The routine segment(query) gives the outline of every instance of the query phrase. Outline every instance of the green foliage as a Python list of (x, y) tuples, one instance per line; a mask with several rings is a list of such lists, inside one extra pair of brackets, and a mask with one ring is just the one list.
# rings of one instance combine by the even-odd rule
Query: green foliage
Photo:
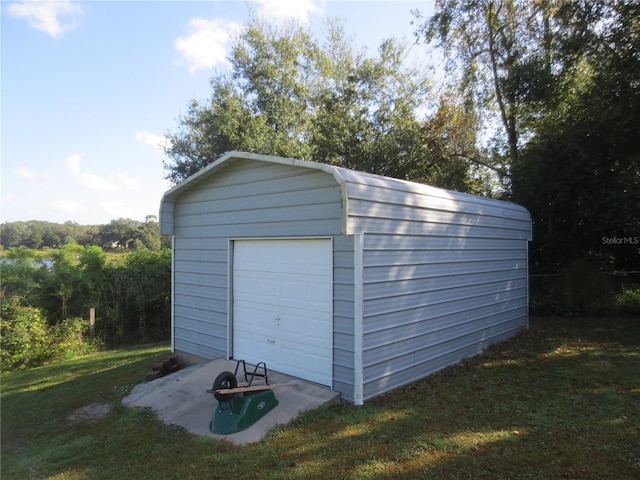
[(146, 250), (135, 251), (125, 257), (124, 261), (111, 271), (111, 278), (115, 280), (112, 291), (116, 298), (120, 298), (121, 303), (112, 311), (119, 314), (111, 320), (119, 323), (111, 323), (112, 333), (119, 342), (136, 341), (144, 342), (169, 338), (170, 316), (170, 306), (171, 252), (168, 248), (157, 252)]
[(87, 320), (79, 317), (64, 320), (50, 328), (50, 351), (54, 360), (60, 360), (72, 358), (94, 352), (98, 350), (103, 346), (103, 342), (99, 339), (91, 339), (89, 336), (89, 324)]
[(636, 286), (637, 287), (628, 287), (616, 295), (614, 300), (615, 310), (617, 314), (621, 316), (640, 317), (640, 287)]
[[(635, 140), (640, 122), (640, 64), (636, 55), (640, 45), (639, 5), (622, 2), (595, 2), (570, 4), (566, 3), (554, 14), (557, 63), (553, 80), (549, 85), (548, 102), (534, 123), (535, 135), (523, 150), (520, 161), (513, 165), (513, 198), (529, 208), (534, 219), (534, 243), (531, 250), (534, 268), (548, 272), (568, 265), (582, 257), (591, 256), (605, 269), (639, 270), (640, 266), (637, 239), (640, 228), (640, 145)], [(605, 240), (612, 237), (627, 238), (631, 240), (622, 244), (611, 244)]]
[(617, 275), (610, 272), (603, 272), (593, 258), (589, 260), (579, 260), (561, 270), (560, 274), (552, 275), (535, 275), (531, 278), (530, 285), (531, 310), (533, 315), (552, 315), (610, 317), (614, 316), (625, 317), (640, 316), (640, 289), (631, 276)]
[(7, 222), (0, 225), (0, 243), (3, 248), (22, 247), (29, 249), (56, 249), (68, 244), (76, 244), (84, 246), (95, 245), (112, 250), (122, 250), (147, 248), (156, 250), (160, 249), (162, 240), (159, 233), (159, 225), (154, 215), (148, 215), (144, 222), (127, 219), (116, 219), (105, 225), (98, 225), (82, 226), (73, 222), (66, 222), (62, 224), (34, 220), (30, 221)]
[[(566, 269), (587, 257), (601, 271), (640, 270), (640, 258), (637, 241), (640, 230), (640, 148), (637, 138), (640, 121), (640, 63), (637, 53), (640, 49), (640, 3), (616, 0), (572, 1), (557, 0), (526, 2), (515, 0), (445, 0), (437, 3), (433, 16), (425, 17), (415, 11), (418, 22), (416, 35), (440, 49), (447, 62), (451, 90), (458, 93), (478, 118), (483, 136), (492, 149), (481, 148), (480, 160), (493, 168), (507, 188), (510, 199), (527, 207), (533, 216), (533, 242), (531, 246), (531, 272), (572, 276)], [(568, 291), (553, 288), (557, 307), (569, 309), (578, 294), (568, 280)], [(607, 242), (610, 237), (631, 239), (621, 245)]]
[[(502, 175), (507, 175), (509, 162), (517, 160), (523, 126), (523, 82), (518, 81), (524, 69), (537, 50), (535, 32), (539, 27), (540, 15), (536, 14), (542, 3), (533, 2), (526, 7), (524, 2), (488, 0), (445, 0), (438, 3), (435, 14), (425, 19), (418, 10), (414, 13), (418, 21), (417, 36), (441, 49), (445, 57), (447, 73), (453, 89), (458, 92), (476, 112), (478, 118), (482, 119), (482, 127), (485, 137), (493, 137), (494, 143), (500, 145), (501, 154), (495, 155), (485, 154), (485, 162)], [(502, 154), (510, 159), (507, 165), (501, 165)], [(496, 125), (500, 126), (499, 133), (494, 132)]]
[(43, 276), (46, 275), (46, 266), (41, 263), (39, 254), (34, 250), (22, 246), (9, 248), (5, 258), (0, 265), (0, 277), (3, 293), (8, 297), (18, 296), (22, 298), (28, 305), (36, 294)]
[[(212, 92), (209, 102), (193, 100), (186, 114), (178, 118), (178, 129), (168, 135), (169, 144), (165, 169), (170, 180), (177, 184), (232, 149), (314, 161), (410, 180), (428, 182), (439, 186), (467, 190), (469, 185), (468, 159), (473, 155), (460, 155), (456, 149), (439, 148), (443, 134), (441, 119), (424, 119), (422, 111), (431, 106), (433, 95), (429, 95), (429, 80), (423, 69), (406, 66), (407, 46), (393, 39), (384, 40), (373, 57), (356, 50), (339, 21), (329, 22), (324, 42), (310, 35), (306, 26), (292, 22), (276, 28), (254, 17), (238, 38), (230, 53), (231, 73), (217, 75), (211, 80)], [(474, 129), (472, 122), (463, 125)]]
[(108, 224), (102, 226), (99, 231), (100, 239), (100, 244), (105, 248), (118, 249), (122, 250), (147, 248), (156, 250), (160, 248), (159, 224), (150, 215), (144, 223), (128, 219), (120, 218), (112, 221)]
[(3, 292), (0, 298), (0, 356), (2, 371), (22, 369), (40, 365), (53, 357), (50, 347), (50, 332), (45, 318), (40, 309), (22, 305), (17, 297), (6, 297)]
[(41, 309), (36, 307), (23, 305), (18, 297), (7, 297), (2, 293), (1, 302), (0, 335), (0, 357), (2, 370), (6, 371), (36, 367), (52, 361), (63, 360), (95, 351), (101, 347), (101, 341), (89, 339), (88, 334), (88, 322), (81, 318), (66, 319), (54, 326), (49, 325)]
[[(156, 251), (144, 249), (120, 255), (109, 261), (101, 247), (69, 244), (48, 252), (48, 263), (44, 265), (37, 252), (24, 248), (9, 249), (7, 262), (3, 263), (0, 287), (3, 293), (3, 329), (3, 354), (15, 359), (6, 363), (11, 369), (13, 364), (29, 366), (53, 359), (88, 352), (104, 343), (115, 344), (155, 341), (170, 338), (170, 304), (171, 252), (169, 248)], [(88, 314), (90, 307), (96, 310), (95, 339), (88, 339)], [(27, 328), (28, 322), (33, 322), (35, 330)], [(26, 334), (45, 335), (33, 339)], [(27, 352), (30, 341), (34, 348)], [(47, 348), (40, 349), (40, 342)]]

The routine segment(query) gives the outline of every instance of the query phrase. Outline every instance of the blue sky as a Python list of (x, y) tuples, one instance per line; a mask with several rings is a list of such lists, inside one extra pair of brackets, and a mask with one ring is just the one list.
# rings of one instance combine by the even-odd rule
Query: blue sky
[[(372, 55), (382, 39), (392, 36), (413, 42), (412, 9), (418, 8), (427, 14), (433, 9), (433, 1), (335, 1), (293, 0), (231, 1), (1, 1), (1, 149), (0, 153), (1, 197), (0, 222), (24, 220), (73, 221), (84, 225), (103, 224), (120, 217), (144, 220), (147, 215), (157, 215), (160, 199), (170, 186), (164, 179), (162, 143), (164, 133), (177, 127), (176, 120), (193, 98), (206, 99), (210, 94), (209, 78), (228, 68), (227, 56), (231, 37), (248, 19), (248, 5), (270, 22), (282, 22), (286, 16), (296, 17), (320, 33), (325, 17), (341, 17), (357, 45), (365, 46)], [(416, 58), (427, 55), (425, 46), (411, 47)]]

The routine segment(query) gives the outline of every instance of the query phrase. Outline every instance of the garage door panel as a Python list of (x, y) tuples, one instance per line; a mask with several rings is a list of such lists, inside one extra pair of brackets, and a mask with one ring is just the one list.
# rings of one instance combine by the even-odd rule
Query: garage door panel
[(252, 363), (266, 362), (269, 368), (326, 385), (331, 385), (332, 365), (332, 253), (330, 240), (266, 240), (262, 241), (235, 241), (233, 268), (234, 324), (233, 357)]
[[(234, 344), (239, 351), (251, 351), (255, 357), (260, 359), (268, 364), (277, 362), (278, 358), (278, 349), (275, 343), (269, 341), (269, 337), (256, 334), (252, 332), (236, 331), (234, 339)], [(258, 361), (252, 361), (250, 358), (242, 356), (237, 359), (246, 359), (255, 364)]]
[(324, 349), (312, 348), (293, 342), (282, 342), (278, 350), (280, 353), (279, 363), (282, 365), (290, 365), (289, 371), (287, 372), (295, 376), (319, 383), (326, 384), (326, 378), (331, 378), (331, 365), (326, 363), (326, 353)]
[(249, 319), (251, 321), (241, 322), (235, 325), (234, 330), (251, 332), (257, 335), (266, 336), (274, 336), (277, 327), (275, 319), (275, 315), (270, 312), (262, 312), (258, 311), (252, 306), (245, 306), (241, 304), (236, 304), (236, 315)]
[(291, 317), (287, 315), (282, 315), (278, 323), (280, 331), (279, 337), (290, 342), (295, 342), (302, 345), (307, 345), (311, 346), (316, 345), (325, 348), (331, 348), (332, 340), (326, 331), (327, 325), (325, 319), (320, 317), (314, 318), (311, 316), (307, 316), (304, 322), (300, 321), (298, 317)]

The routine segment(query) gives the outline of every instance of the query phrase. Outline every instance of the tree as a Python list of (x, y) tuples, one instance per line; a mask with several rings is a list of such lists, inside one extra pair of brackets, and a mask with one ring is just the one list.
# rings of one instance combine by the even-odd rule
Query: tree
[(354, 54), (342, 31), (337, 29), (330, 36), (332, 42), (327, 54), (330, 64), (325, 69), (329, 78), (322, 82), (317, 102), (319, 106), (310, 134), (313, 151), (313, 160), (393, 177), (421, 181), (433, 180), (429, 165), (424, 133), (416, 113), (427, 101), (428, 79), (417, 70), (404, 67), (406, 46), (392, 39), (383, 42), (378, 51), (378, 57), (367, 58), (362, 55)]
[(42, 267), (37, 267), (38, 256), (36, 251), (20, 246), (22, 247), (9, 247), (7, 254), (8, 262), (2, 262), (0, 280), (2, 284), (2, 292), (8, 297), (16, 297), (28, 304), (37, 294), (38, 289), (43, 277)]
[(120, 218), (100, 227), (98, 235), (101, 244), (104, 248), (111, 249), (138, 249), (147, 248), (155, 250), (159, 249), (161, 244), (159, 230), (159, 226), (158, 222), (154, 220), (155, 216), (147, 216), (145, 223), (134, 220)]
[(428, 169), (437, 180), (433, 182), (445, 188), (487, 196), (495, 196), (500, 190), (500, 186), (495, 184), (495, 168), (486, 162), (485, 156), (478, 147), (477, 138), (480, 130), (479, 121), (476, 111), (468, 106), (464, 99), (455, 93), (450, 91), (440, 96), (436, 112), (424, 122), (423, 127), (426, 145), (429, 151), (428, 157), (431, 164)]
[[(640, 4), (621, 0), (550, 0), (444, 0), (437, 3), (435, 14), (428, 19), (415, 12), (418, 21), (417, 36), (441, 48), (447, 61), (451, 90), (469, 110), (476, 112), (481, 133), (476, 142), (479, 157), (471, 157), (473, 162), (493, 168), (504, 182), (509, 198), (528, 207), (533, 217), (533, 242), (530, 248), (532, 272), (562, 274), (552, 301), (557, 305), (565, 303), (561, 297), (569, 292), (611, 292), (609, 279), (601, 271), (640, 269), (640, 247), (637, 242), (640, 227), (640, 147), (637, 141), (640, 131), (640, 22)], [(438, 128), (434, 128), (436, 144), (444, 152), (459, 149), (449, 140), (439, 143)], [(595, 300), (595, 293), (586, 293), (580, 298)]]
[(52, 252), (53, 265), (51, 271), (50, 281), (45, 286), (44, 297), (48, 299), (48, 312), (51, 323), (54, 324), (70, 317), (69, 312), (80, 310), (75, 306), (79, 301), (81, 305), (84, 305), (82, 296), (78, 288), (81, 281), (81, 275), (78, 268), (80, 260), (80, 256), (83, 252), (83, 247), (76, 245), (66, 245)]
[[(531, 208), (535, 220), (533, 257), (534, 265), (544, 271), (555, 271), (587, 256), (601, 268), (636, 270), (640, 267), (639, 247), (634, 240), (640, 230), (640, 147), (637, 140), (640, 129), (640, 56), (640, 6), (630, 2), (566, 2), (556, 13), (554, 21), (557, 26), (555, 34), (555, 78), (545, 112), (536, 122), (535, 135), (523, 150), (522, 159), (514, 167), (513, 198)], [(608, 238), (619, 238), (621, 243), (606, 243)]]
[(166, 150), (165, 168), (168, 178), (177, 184), (232, 149), (317, 161), (405, 179), (438, 183), (442, 178), (461, 177), (451, 185), (465, 186), (469, 173), (447, 163), (448, 159), (433, 160), (428, 144), (428, 132), (417, 113), (429, 103), (428, 79), (421, 69), (405, 66), (406, 46), (392, 39), (384, 40), (375, 56), (368, 57), (364, 52), (357, 52), (346, 35), (341, 23), (334, 21), (327, 25), (325, 44), (310, 36), (302, 24), (290, 23), (283, 27), (272, 27), (254, 17), (233, 45), (230, 57), (232, 72), (215, 76), (211, 81), (212, 93), (209, 103), (192, 100), (187, 114), (178, 119), (179, 129), (167, 134), (170, 146)]
[(270, 27), (254, 18), (233, 46), (230, 58), (232, 65), (232, 72), (218, 75), (211, 80), (212, 94), (209, 104), (193, 100), (189, 106), (188, 113), (179, 119), (180, 127), (178, 131), (167, 134), (171, 144), (165, 152), (171, 161), (165, 163), (168, 178), (176, 184), (228, 152), (234, 149), (307, 159), (311, 158), (307, 132), (313, 110), (310, 97), (315, 89), (313, 82), (318, 76), (316, 70), (319, 62), (317, 48), (301, 25), (289, 23), (280, 30)]
[(545, 91), (548, 74), (551, 68), (549, 15), (558, 2), (542, 0), (529, 1), (507, 0), (444, 0), (438, 3), (436, 13), (427, 19), (418, 11), (413, 12), (418, 21), (417, 36), (441, 49), (447, 61), (446, 66), (454, 87), (459, 93), (475, 110), (485, 132), (483, 136), (488, 139), (493, 138), (494, 152), (480, 163), (488, 165), (497, 173), (508, 181), (511, 164), (517, 161), (522, 142), (528, 138), (527, 119), (536, 113), (530, 111), (535, 103), (535, 98)]
[(5, 248), (23, 246), (28, 233), (28, 228), (25, 222), (5, 222), (0, 227), (0, 244)]

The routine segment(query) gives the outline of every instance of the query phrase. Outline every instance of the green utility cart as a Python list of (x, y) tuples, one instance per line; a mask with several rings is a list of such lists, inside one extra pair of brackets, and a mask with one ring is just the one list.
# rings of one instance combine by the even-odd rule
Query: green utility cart
[[(231, 434), (239, 432), (248, 428), (254, 424), (277, 406), (278, 402), (274, 395), (273, 388), (290, 387), (297, 385), (293, 384), (269, 385), (267, 369), (265, 362), (258, 363), (252, 372), (247, 371), (247, 366), (243, 359), (236, 363), (236, 368), (234, 373), (227, 371), (220, 373), (216, 378), (211, 389), (206, 392), (213, 394), (218, 403), (210, 423), (210, 431), (215, 434)], [(239, 384), (237, 378), (238, 370), (242, 363), (245, 382)], [(254, 384), (256, 379), (265, 383)]]

